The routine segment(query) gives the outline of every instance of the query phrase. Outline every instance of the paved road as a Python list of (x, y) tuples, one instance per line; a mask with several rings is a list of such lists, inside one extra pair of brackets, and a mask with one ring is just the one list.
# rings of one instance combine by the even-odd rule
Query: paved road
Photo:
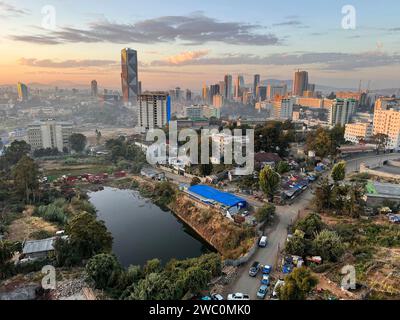
[[(269, 241), (267, 248), (259, 248), (256, 253), (249, 263), (239, 268), (239, 274), (235, 282), (226, 288), (227, 293), (237, 292), (248, 293), (252, 299), (256, 299), (256, 294), (260, 284), (261, 277), (259, 274), (257, 278), (251, 278), (247, 273), (252, 262), (257, 261), (263, 264), (273, 265), (274, 269), (276, 263), (279, 250), (284, 247), (287, 236), (287, 227), (297, 219), (299, 211), (307, 207), (313, 196), (310, 189), (309, 189), (299, 196), (295, 203), (289, 206), (277, 206), (277, 220), (275, 225), (265, 231), (265, 233), (268, 237)], [(390, 154), (388, 155), (370, 156), (347, 160), (347, 173), (358, 171), (361, 163), (363, 162), (370, 166), (380, 164), (384, 161), (390, 159), (400, 158), (400, 154)]]

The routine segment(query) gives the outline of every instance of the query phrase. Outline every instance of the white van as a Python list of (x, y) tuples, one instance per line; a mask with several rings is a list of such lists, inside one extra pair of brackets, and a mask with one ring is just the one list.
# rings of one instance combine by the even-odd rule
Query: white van
[(267, 240), (268, 242), (267, 236), (262, 236), (260, 240), (258, 246), (259, 244), (259, 247), (265, 248), (267, 245)]

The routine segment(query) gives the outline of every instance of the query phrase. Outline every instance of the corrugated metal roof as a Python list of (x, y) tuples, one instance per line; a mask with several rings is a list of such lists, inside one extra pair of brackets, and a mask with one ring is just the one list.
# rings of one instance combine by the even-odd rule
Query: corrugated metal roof
[(41, 252), (45, 252), (54, 250), (53, 244), (55, 239), (57, 239), (54, 237), (46, 239), (40, 240), (27, 241), (24, 243), (23, 252), (25, 254), (37, 253)]
[(216, 189), (209, 186), (203, 185), (196, 185), (189, 188), (189, 192), (199, 195), (203, 198), (213, 200), (222, 204), (229, 207), (237, 206), (239, 205), (244, 207), (247, 205), (247, 201), (230, 193), (220, 191)]

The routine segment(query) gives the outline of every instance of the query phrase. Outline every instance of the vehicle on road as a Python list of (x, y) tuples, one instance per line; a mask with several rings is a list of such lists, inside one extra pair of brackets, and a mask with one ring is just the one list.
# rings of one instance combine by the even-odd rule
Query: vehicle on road
[(223, 296), (220, 294), (212, 294), (211, 296), (212, 300), (220, 301), (224, 300)]
[(267, 246), (268, 238), (266, 236), (262, 236), (260, 239), (259, 244), (258, 243), (259, 247), (265, 248)]
[(268, 286), (269, 286), (270, 282), (269, 275), (264, 274), (262, 277), (261, 282), (261, 284)]
[(265, 274), (270, 274), (272, 270), (272, 266), (268, 265), (264, 265), (262, 269), (262, 273)]
[(235, 293), (233, 294), (229, 294), (228, 296), (228, 300), (234, 300), (238, 301), (241, 300), (250, 300), (250, 298), (248, 294), (239, 293)]
[(252, 277), (256, 277), (258, 273), (259, 272), (261, 267), (260, 263), (256, 261), (257, 262), (254, 262), (250, 268), (249, 273), (250, 276)]
[(266, 296), (268, 292), (268, 286), (264, 285), (261, 285), (257, 293), (257, 298), (261, 299), (265, 299)]

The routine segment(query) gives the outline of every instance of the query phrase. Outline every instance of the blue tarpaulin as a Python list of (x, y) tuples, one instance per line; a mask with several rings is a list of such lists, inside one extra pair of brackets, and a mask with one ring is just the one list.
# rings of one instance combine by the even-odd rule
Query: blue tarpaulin
[(206, 199), (213, 200), (224, 205), (228, 207), (235, 207), (233, 206), (246, 207), (247, 205), (247, 201), (230, 193), (220, 191), (212, 187), (204, 185), (196, 185), (191, 187), (187, 190), (194, 194), (196, 194)]

